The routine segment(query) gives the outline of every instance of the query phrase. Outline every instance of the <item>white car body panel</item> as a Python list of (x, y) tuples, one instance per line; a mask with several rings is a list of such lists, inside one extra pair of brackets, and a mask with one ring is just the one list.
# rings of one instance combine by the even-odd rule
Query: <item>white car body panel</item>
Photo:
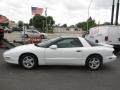
[(10, 57), (14, 57), (14, 60), (10, 61), (13, 62), (11, 63), (18, 64), (18, 61), (15, 60), (19, 60), (19, 56), (25, 53), (31, 53), (37, 56), (39, 60), (40, 64), (44, 64), (45, 63), (44, 59), (44, 55), (45, 49), (43, 48), (37, 47), (33, 45), (35, 44), (28, 44), (30, 45), (19, 46), (4, 53), (4, 56)]
[(113, 45), (111, 45), (103, 43), (98, 43), (98, 44), (108, 47), (113, 48)]
[(76, 52), (79, 51), (77, 50), (82, 51), (82, 48), (70, 48), (72, 49), (68, 48), (62, 48), (58, 49), (60, 48), (53, 50), (55, 49), (52, 49), (48, 48), (47, 50), (46, 48), (45, 54), (46, 60), (46, 64), (51, 64), (60, 65), (60, 64), (64, 65), (68, 65), (79, 64), (80, 65), (81, 64), (82, 66), (81, 62), (82, 64), (83, 56), (82, 58), (83, 54), (82, 52)]
[(111, 48), (104, 46), (91, 47), (87, 42), (88, 41), (84, 41), (86, 40), (80, 37), (78, 37), (81, 42), (84, 43), (84, 47), (70, 48), (59, 48), (55, 49), (47, 48), (38, 47), (33, 44), (26, 45), (22, 46), (19, 46), (10, 50), (6, 51), (3, 55), (6, 62), (10, 63), (19, 64), (19, 62), (18, 61), (20, 56), (25, 53), (31, 53), (37, 56), (39, 64), (40, 65), (85, 65), (85, 64), (87, 57), (93, 54), (98, 54), (102, 56), (103, 58), (103, 63), (105, 63), (109, 62), (114, 61), (116, 60), (116, 56), (113, 53), (114, 49), (112, 48)]

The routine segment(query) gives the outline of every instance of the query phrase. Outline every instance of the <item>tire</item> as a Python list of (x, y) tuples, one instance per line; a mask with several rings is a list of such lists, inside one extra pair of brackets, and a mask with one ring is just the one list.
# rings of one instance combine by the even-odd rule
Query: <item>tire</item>
[(86, 66), (88, 70), (90, 70), (94, 71), (100, 69), (101, 69), (101, 68), (103, 64), (102, 59), (103, 58), (98, 55), (93, 55), (89, 57), (88, 58), (86, 62)]
[(4, 34), (1, 34), (0, 37), (0, 39), (3, 39), (4, 38)]
[(44, 39), (46, 37), (43, 35), (41, 35), (41, 39)]
[(120, 48), (114, 48), (114, 52), (113, 50), (114, 55), (118, 56), (120, 52)]
[(28, 35), (26, 34), (25, 33), (24, 38), (28, 38)]
[(114, 51), (114, 53), (113, 51), (114, 55), (118, 56), (119, 55), (119, 51)]
[(37, 56), (35, 56), (32, 54), (25, 54), (21, 56), (20, 59), (20, 65), (24, 68), (29, 70), (32, 69), (36, 67), (38, 63), (38, 61), (36, 57)]

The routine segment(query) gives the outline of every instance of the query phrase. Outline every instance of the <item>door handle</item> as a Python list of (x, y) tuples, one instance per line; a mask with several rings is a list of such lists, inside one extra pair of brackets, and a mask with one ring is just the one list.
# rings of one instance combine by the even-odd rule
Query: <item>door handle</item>
[(76, 50), (76, 52), (83, 52), (80, 50)]

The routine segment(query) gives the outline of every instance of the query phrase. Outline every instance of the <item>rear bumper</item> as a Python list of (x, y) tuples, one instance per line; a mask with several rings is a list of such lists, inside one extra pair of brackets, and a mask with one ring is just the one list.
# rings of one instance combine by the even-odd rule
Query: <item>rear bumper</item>
[(116, 60), (117, 58), (117, 56), (113, 55), (105, 58), (104, 57), (103, 63), (108, 63)]

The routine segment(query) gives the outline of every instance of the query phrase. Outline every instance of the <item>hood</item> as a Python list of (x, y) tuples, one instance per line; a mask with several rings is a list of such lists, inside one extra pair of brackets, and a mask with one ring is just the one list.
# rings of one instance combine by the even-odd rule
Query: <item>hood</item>
[(29, 44), (27, 45), (17, 46), (17, 47), (10, 49), (4, 52), (5, 53), (12, 53), (24, 51), (28, 51), (36, 47), (34, 44)]

